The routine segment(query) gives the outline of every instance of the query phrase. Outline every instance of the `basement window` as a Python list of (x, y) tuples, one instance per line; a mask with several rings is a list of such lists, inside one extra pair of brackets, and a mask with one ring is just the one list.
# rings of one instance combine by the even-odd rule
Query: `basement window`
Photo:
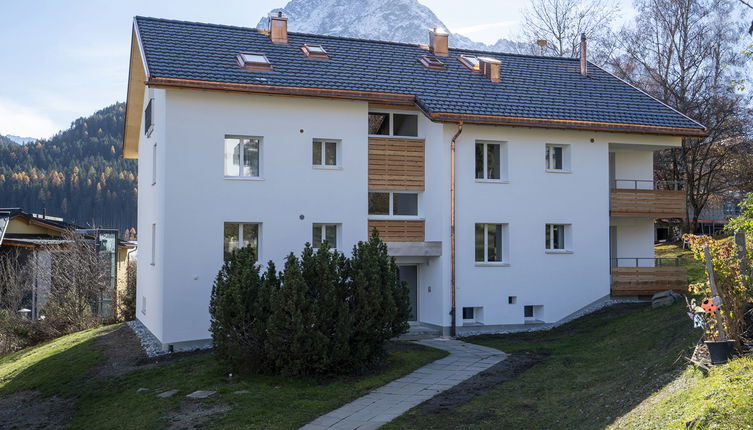
[(237, 56), (237, 60), (240, 66), (246, 70), (267, 71), (272, 71), (273, 69), (270, 62), (264, 54), (260, 53), (241, 52)]
[(432, 70), (447, 70), (446, 66), (436, 56), (430, 55), (424, 55), (419, 58), (419, 62), (426, 68)]
[(326, 60), (330, 58), (328, 54), (324, 48), (320, 45), (314, 45), (304, 44), (301, 49), (306, 57), (316, 59), (322, 59)]
[(461, 54), (458, 58), (461, 63), (469, 69), (476, 72), (480, 72), (480, 62), (478, 57), (470, 55)]

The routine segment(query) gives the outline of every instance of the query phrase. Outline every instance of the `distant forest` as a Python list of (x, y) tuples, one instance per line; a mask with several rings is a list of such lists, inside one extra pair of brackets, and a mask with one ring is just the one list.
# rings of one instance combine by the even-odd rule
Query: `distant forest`
[(129, 238), (135, 231), (137, 216), (137, 161), (120, 158), (125, 114), (125, 104), (117, 103), (98, 111), (89, 117), (76, 119), (69, 129), (60, 132), (51, 138), (23, 145), (19, 145), (0, 135), (0, 207), (20, 207), (29, 212), (42, 213), (63, 218), (67, 221), (86, 227), (118, 228), (123, 236)]

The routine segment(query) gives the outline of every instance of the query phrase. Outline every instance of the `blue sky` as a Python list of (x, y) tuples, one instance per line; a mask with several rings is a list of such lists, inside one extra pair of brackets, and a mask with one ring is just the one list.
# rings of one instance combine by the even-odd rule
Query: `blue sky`
[[(70, 125), (76, 118), (87, 115), (116, 101), (125, 101), (132, 17), (138, 15), (245, 26), (255, 26), (260, 18), (273, 8), (284, 6), (288, 0), (219, 0), (215, 1), (177, 0), (128, 0), (124, 1), (88, 0), (0, 0), (2, 24), (0, 28), (0, 133), (36, 137), (48, 137)], [(438, 15), (452, 31), (464, 34), (474, 40), (491, 43), (502, 37), (514, 38), (518, 31), (521, 9), (527, 2), (512, 0), (471, 0), (460, 3), (455, 0), (419, 0)]]

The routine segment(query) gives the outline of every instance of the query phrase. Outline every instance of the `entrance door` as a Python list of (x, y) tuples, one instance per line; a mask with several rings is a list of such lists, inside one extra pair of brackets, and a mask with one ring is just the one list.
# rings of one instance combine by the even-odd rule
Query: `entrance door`
[(408, 265), (404, 266), (399, 266), (400, 281), (405, 281), (408, 285), (411, 310), (409, 321), (417, 321), (417, 297), (418, 289), (417, 266), (413, 265)]

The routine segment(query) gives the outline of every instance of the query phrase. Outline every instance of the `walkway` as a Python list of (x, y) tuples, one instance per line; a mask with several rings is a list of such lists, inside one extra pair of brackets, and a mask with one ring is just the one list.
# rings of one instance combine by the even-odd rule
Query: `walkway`
[(421, 403), (505, 359), (507, 355), (499, 350), (452, 339), (431, 339), (418, 341), (416, 343), (448, 351), (450, 355), (423, 367), (372, 392), (318, 418), (300, 429), (303, 430), (352, 430), (357, 429), (362, 430), (375, 429), (385, 424)]

